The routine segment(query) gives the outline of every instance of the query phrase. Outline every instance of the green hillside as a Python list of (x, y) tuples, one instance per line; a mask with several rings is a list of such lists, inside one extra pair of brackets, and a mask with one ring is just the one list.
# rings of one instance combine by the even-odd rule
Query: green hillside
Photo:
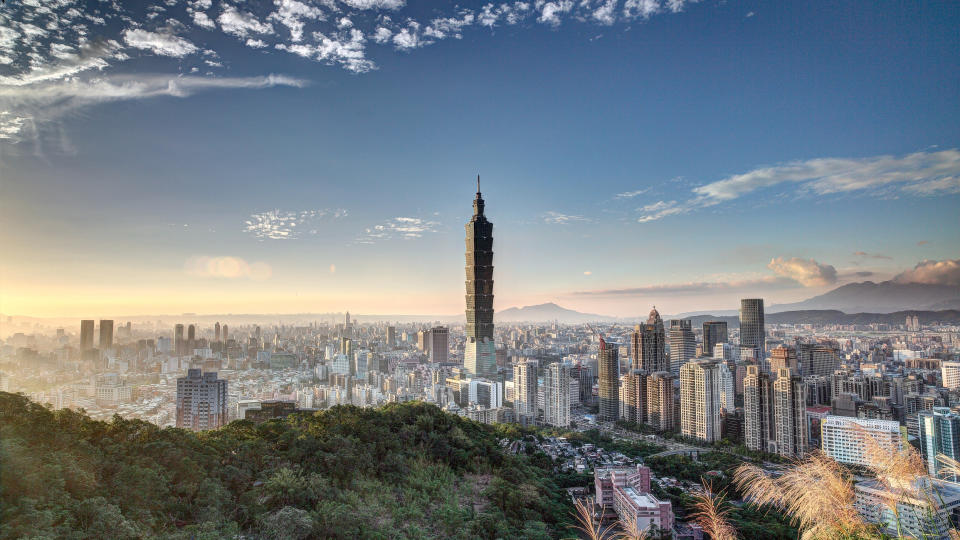
[(492, 428), (445, 413), (433, 405), (416, 402), (369, 409), (342, 406), (312, 415), (299, 415), (258, 425), (239, 420), (217, 431), (197, 433), (116, 417), (110, 422), (99, 422), (71, 410), (52, 411), (18, 395), (0, 392), (0, 482), (2, 486), (0, 538), (220, 538), (241, 535), (247, 538), (552, 538), (565, 533), (569, 507), (548, 471), (534, 464), (550, 461), (503, 454)]

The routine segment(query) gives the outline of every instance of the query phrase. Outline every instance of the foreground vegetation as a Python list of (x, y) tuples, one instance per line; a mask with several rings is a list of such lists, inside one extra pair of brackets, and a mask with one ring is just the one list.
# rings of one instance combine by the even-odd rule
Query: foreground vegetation
[(495, 429), (444, 413), (435, 406), (416, 402), (370, 409), (342, 406), (312, 415), (298, 415), (257, 425), (241, 420), (215, 431), (197, 433), (116, 417), (110, 422), (99, 422), (72, 410), (49, 410), (20, 395), (0, 393), (0, 538), (223, 538), (242, 534), (255, 538), (548, 538), (568, 535), (569, 505), (553, 479), (548, 460), (504, 454), (498, 446)]

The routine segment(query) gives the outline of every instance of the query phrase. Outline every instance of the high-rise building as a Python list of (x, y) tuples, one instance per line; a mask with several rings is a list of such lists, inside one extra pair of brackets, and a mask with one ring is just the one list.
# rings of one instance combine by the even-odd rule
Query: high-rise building
[(765, 357), (765, 332), (764, 303), (763, 299), (742, 299), (739, 316), (740, 320), (740, 343), (742, 347), (747, 347), (752, 348), (755, 352), (755, 357), (760, 363)]
[(621, 413), (622, 417), (625, 421), (637, 423), (643, 423), (647, 422), (647, 372), (639, 369), (631, 369), (623, 378), (621, 389), (622, 408)]
[(822, 452), (840, 463), (869, 466), (874, 458), (874, 453), (884, 453), (891, 456), (902, 449), (903, 442), (900, 431), (900, 425), (898, 421), (866, 419), (831, 415), (820, 421)]
[(99, 349), (102, 351), (113, 348), (114, 320), (100, 320), (99, 343)]
[(619, 419), (619, 350), (616, 343), (607, 343), (601, 336), (599, 340), (598, 363), (598, 385), (599, 409), (598, 420), (612, 422)]
[(647, 422), (657, 430), (666, 431), (672, 431), (676, 424), (676, 417), (674, 391), (674, 382), (677, 378), (667, 371), (661, 371), (648, 375), (647, 380)]
[(537, 394), (538, 390), (537, 363), (532, 361), (521, 360), (513, 365), (514, 401), (514, 407), (518, 421), (524, 424), (531, 422), (537, 418)]
[(87, 351), (93, 349), (93, 341), (95, 321), (93, 320), (81, 320), (80, 343), (80, 351)]
[(956, 361), (943, 361), (941, 364), (942, 383), (944, 387), (950, 390), (955, 390), (960, 388), (960, 362)]
[[(960, 459), (960, 416), (946, 407), (935, 407), (931, 410), (925, 410), (918, 413), (920, 447), (922, 455), (931, 475), (938, 477), (943, 465), (936, 457), (941, 454), (956, 460)], [(958, 479), (951, 474), (951, 480), (955, 481)]]
[(386, 333), (386, 344), (388, 348), (392, 348), (396, 346), (396, 326), (388, 326)]
[(222, 339), (225, 343), (228, 339), (228, 325), (224, 324), (222, 328)]
[(219, 322), (216, 322), (214, 327), (215, 331), (215, 342), (220, 342), (221, 340), (221, 326)]
[(493, 274), (493, 226), (484, 215), (484, 201), (481, 195), (478, 175), (476, 196), (473, 205), (473, 218), (465, 225), (466, 233), (466, 338), (464, 357), (464, 368), (471, 374), (492, 379), (496, 377), (496, 359), (493, 316), (494, 285)]
[(840, 366), (840, 360), (839, 351), (832, 346), (825, 344), (810, 344), (802, 343), (798, 345), (797, 356), (804, 376), (820, 376), (831, 377)]
[(187, 343), (186, 345), (188, 354), (192, 354), (193, 350), (196, 346), (196, 327), (194, 324), (190, 324), (187, 329)]
[(722, 343), (728, 343), (728, 330), (727, 323), (723, 321), (705, 321), (703, 324), (703, 344), (702, 348), (704, 356), (713, 356), (716, 345)]
[(669, 335), (670, 345), (670, 371), (675, 374), (679, 373), (680, 368), (695, 357), (696, 353), (696, 339), (692, 329), (692, 321), (688, 319), (682, 319), (680, 320), (670, 320), (670, 327)]
[(720, 397), (720, 381), (719, 364), (709, 360), (691, 360), (682, 366), (680, 370), (680, 383), (681, 401), (680, 412), (681, 434), (697, 438), (707, 442), (713, 442), (720, 439), (722, 431)]
[(744, 393), (744, 442), (749, 449), (757, 451), (768, 451), (772, 434), (773, 410), (772, 386), (769, 374), (760, 370), (758, 365), (749, 365), (743, 381)]
[(186, 345), (184, 339), (184, 325), (182, 324), (175, 325), (174, 338), (174, 350), (176, 355), (181, 356), (185, 355)]
[(216, 372), (203, 373), (201, 369), (189, 369), (186, 377), (177, 378), (177, 385), (176, 426), (197, 431), (220, 428), (228, 422), (227, 405), (227, 380), (218, 379)]
[(795, 375), (801, 375), (799, 368), (797, 352), (794, 348), (781, 345), (772, 349), (770, 353), (770, 368), (771, 374), (778, 374), (781, 368), (787, 368)]
[(646, 324), (636, 325), (631, 337), (631, 368), (643, 370), (649, 372), (668, 371), (665, 342), (666, 343), (663, 321), (655, 307), (650, 312)]
[(806, 412), (806, 391), (803, 379), (788, 368), (782, 366), (777, 373), (777, 378), (773, 385), (774, 417), (774, 431), (776, 447), (776, 451), (779, 455), (787, 457), (798, 457), (807, 452), (808, 440)]
[(419, 330), (417, 333), (417, 348), (423, 353), (429, 355), (430, 353), (431, 342), (430, 339), (430, 330)]
[(734, 374), (730, 369), (727, 363), (723, 362), (717, 362), (718, 368), (719, 384), (718, 382), (720, 407), (732, 415), (735, 410), (735, 398), (736, 394), (735, 389), (735, 378)]
[(430, 348), (430, 361), (434, 363), (447, 363), (449, 351), (449, 328), (442, 326), (438, 326), (431, 329), (429, 333), (431, 343)]
[(570, 366), (561, 362), (555, 362), (548, 365), (545, 372), (544, 391), (544, 422), (549, 425), (565, 428), (570, 426)]

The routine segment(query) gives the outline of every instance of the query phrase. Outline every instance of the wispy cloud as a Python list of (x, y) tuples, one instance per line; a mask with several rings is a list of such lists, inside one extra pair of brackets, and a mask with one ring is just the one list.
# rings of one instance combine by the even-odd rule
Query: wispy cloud
[(781, 165), (759, 168), (694, 188), (686, 201), (661, 201), (639, 208), (638, 222), (644, 223), (732, 202), (743, 197), (775, 187), (791, 187), (795, 196), (821, 196), (854, 193), (889, 197), (898, 194), (917, 196), (946, 195), (960, 193), (960, 150), (952, 149), (934, 152), (918, 152), (902, 156), (879, 156), (864, 158), (825, 158), (791, 162)]
[(638, 209), (640, 215), (636, 220), (640, 223), (645, 223), (658, 220), (670, 216), (684, 214), (690, 211), (693, 207), (672, 200), (670, 201), (659, 201), (642, 207)]
[(229, 256), (192, 256), (185, 262), (184, 269), (187, 274), (200, 277), (211, 278), (224, 278), (228, 279), (245, 278), (260, 281), (268, 279), (272, 276), (272, 269), (270, 265), (264, 262), (248, 263), (244, 258)]
[(548, 211), (542, 216), (543, 222), (550, 224), (558, 224), (563, 225), (573, 223), (588, 223), (592, 221), (591, 219), (583, 216), (566, 214), (554, 211)]
[(438, 232), (440, 222), (413, 217), (397, 217), (364, 230), (356, 242), (360, 244), (372, 244), (378, 241), (396, 238), (411, 239), (420, 238), (426, 234)]
[(323, 209), (292, 212), (276, 210), (252, 214), (244, 223), (243, 231), (260, 240), (291, 240), (307, 235), (317, 234), (319, 231), (318, 227), (327, 222), (343, 218), (348, 215), (348, 211), (344, 209)]
[(670, 295), (685, 295), (702, 294), (715, 292), (740, 291), (779, 290), (800, 287), (797, 283), (791, 279), (771, 277), (766, 278), (736, 281), (696, 282), (673, 283), (614, 289), (604, 289), (572, 292), (572, 296), (611, 297), (636, 297)]
[(257, 77), (212, 78), (195, 76), (145, 75), (134, 76), (118, 75), (87, 80), (72, 78), (65, 80), (32, 84), (28, 87), (0, 86), (0, 110), (6, 114), (0, 115), (0, 138), (15, 142), (37, 136), (37, 125), (59, 119), (66, 114), (81, 108), (105, 102), (144, 99), (164, 96), (183, 98), (202, 91), (217, 89), (254, 89), (278, 86), (302, 87), (306, 81), (280, 75)]
[(615, 195), (615, 198), (621, 199), (632, 198), (643, 194), (649, 191), (650, 187), (641, 189), (619, 193)]
[(854, 256), (865, 259), (871, 259), (892, 260), (892, 257), (887, 255), (876, 253), (870, 253), (862, 251), (857, 251), (853, 253)]
[(772, 271), (772, 275), (742, 275), (714, 281), (699, 281), (662, 284), (573, 292), (575, 296), (613, 297), (634, 296), (638, 297), (668, 295), (685, 295), (740, 291), (748, 292), (775, 291), (805, 287), (822, 287), (834, 284), (838, 281), (838, 273), (833, 266), (810, 259), (777, 257), (768, 262), (767, 268)]

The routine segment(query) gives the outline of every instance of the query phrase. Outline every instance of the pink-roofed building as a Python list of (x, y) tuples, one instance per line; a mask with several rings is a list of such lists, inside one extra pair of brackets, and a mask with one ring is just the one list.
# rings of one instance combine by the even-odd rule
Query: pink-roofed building
[(654, 527), (667, 530), (672, 529), (674, 520), (671, 503), (658, 500), (650, 491), (651, 481), (650, 469), (642, 464), (635, 467), (596, 468), (595, 473), (596, 502), (601, 508), (601, 516), (612, 517), (612, 511), (623, 521), (635, 521), (642, 531)]

